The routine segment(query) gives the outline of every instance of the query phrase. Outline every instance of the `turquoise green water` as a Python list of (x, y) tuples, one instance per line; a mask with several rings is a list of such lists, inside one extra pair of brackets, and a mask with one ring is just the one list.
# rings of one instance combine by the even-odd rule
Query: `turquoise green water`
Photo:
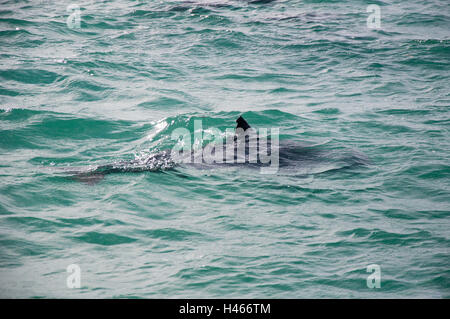
[[(240, 1), (80, 1), (81, 28), (72, 30), (67, 24), (69, 1), (0, 1), (0, 297), (72, 297), (81, 298), (130, 297), (367, 298), (450, 298), (450, 154), (449, 117), (450, 7), (447, 1), (275, 1), (263, 4)], [(143, 158), (175, 144), (170, 133), (178, 127), (192, 128), (193, 120), (203, 119), (203, 128), (232, 128), (241, 113), (255, 127), (280, 127), (280, 140), (295, 140), (312, 146), (304, 150), (321, 156), (299, 157), (291, 170), (268, 176), (247, 167), (217, 167), (205, 170), (185, 165), (145, 172), (111, 174), (92, 186), (66, 177), (64, 170)], [(373, 2), (381, 8), (381, 29), (368, 29), (366, 7)], [(368, 289), (366, 268), (373, 263), (381, 267), (381, 288)], [(66, 284), (68, 265), (77, 264), (81, 270), (81, 288), (69, 289)], [(348, 166), (351, 153), (366, 157), (364, 165)]]

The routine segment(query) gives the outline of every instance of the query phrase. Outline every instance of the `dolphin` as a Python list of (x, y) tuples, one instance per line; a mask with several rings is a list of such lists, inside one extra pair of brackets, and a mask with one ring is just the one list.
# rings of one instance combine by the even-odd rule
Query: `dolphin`
[(96, 184), (109, 174), (131, 172), (145, 172), (169, 170), (181, 166), (202, 169), (210, 169), (215, 167), (232, 166), (243, 166), (253, 168), (259, 168), (263, 174), (276, 174), (281, 170), (285, 172), (321, 173), (320, 166), (325, 167), (324, 171), (351, 167), (368, 164), (368, 159), (364, 155), (353, 152), (350, 156), (333, 151), (327, 152), (320, 149), (320, 144), (307, 144), (294, 141), (279, 141), (278, 136), (265, 136), (258, 133), (241, 115), (236, 120), (235, 132), (233, 136), (226, 139), (224, 143), (211, 142), (198, 150), (192, 150), (176, 152), (172, 149), (151, 154), (145, 158), (128, 161), (118, 161), (110, 164), (80, 169), (75, 169), (65, 171), (73, 179), (88, 184)]

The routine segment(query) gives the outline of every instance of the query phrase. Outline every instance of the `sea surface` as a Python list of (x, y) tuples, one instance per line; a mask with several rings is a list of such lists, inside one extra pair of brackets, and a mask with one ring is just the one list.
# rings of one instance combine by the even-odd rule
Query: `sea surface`
[[(447, 0), (415, 1), (386, 0), (382, 1), (285, 0), (273, 1), (202, 0), (182, 1), (100, 1), (0, 0), (0, 298), (450, 298), (450, 6)], [(301, 146), (293, 169), (266, 175), (245, 165), (204, 168), (182, 165), (161, 165), (144, 172), (117, 172), (90, 184), (70, 177), (69, 171), (131, 160), (142, 160), (176, 145), (171, 133), (178, 128), (193, 130), (195, 121), (202, 120), (203, 130), (234, 128), (240, 114), (255, 128), (280, 128), (280, 141), (297, 141)], [(368, 4), (375, 4), (380, 10), (379, 29), (369, 20)], [(351, 157), (365, 158), (361, 165), (351, 165)]]

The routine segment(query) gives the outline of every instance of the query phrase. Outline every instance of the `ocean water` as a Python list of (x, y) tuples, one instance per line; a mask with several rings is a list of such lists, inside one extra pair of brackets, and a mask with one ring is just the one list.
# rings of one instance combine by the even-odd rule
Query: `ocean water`
[[(186, 1), (38, 1), (0, 1), (0, 297), (9, 298), (341, 298), (450, 298), (450, 71), (450, 7), (448, 1), (358, 1), (281, 0), (277, 1), (198, 0)], [(202, 120), (203, 130), (233, 128), (240, 114), (255, 128), (280, 128), (280, 141), (295, 141), (301, 146), (290, 170), (267, 175), (245, 165), (202, 168), (183, 165), (163, 165), (143, 172), (117, 172), (90, 184), (70, 177), (68, 170), (87, 169), (128, 160), (142, 160), (176, 144), (171, 135), (178, 127), (192, 129), (196, 120)], [(376, 4), (380, 10), (380, 28), (369, 28), (367, 5)], [(368, 277), (378, 274), (380, 288), (369, 288)], [(378, 265), (379, 273), (367, 272), (368, 265)], [(70, 285), (78, 273), (80, 288)], [(67, 272), (74, 263), (79, 272)], [(365, 159), (356, 166), (351, 158)]]

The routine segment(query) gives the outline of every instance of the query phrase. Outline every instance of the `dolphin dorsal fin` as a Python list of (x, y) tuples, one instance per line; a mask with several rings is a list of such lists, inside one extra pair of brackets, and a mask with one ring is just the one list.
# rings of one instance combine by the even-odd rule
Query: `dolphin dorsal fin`
[(242, 116), (240, 116), (236, 121), (237, 124), (236, 129), (241, 128), (245, 131), (250, 128), (250, 126)]

